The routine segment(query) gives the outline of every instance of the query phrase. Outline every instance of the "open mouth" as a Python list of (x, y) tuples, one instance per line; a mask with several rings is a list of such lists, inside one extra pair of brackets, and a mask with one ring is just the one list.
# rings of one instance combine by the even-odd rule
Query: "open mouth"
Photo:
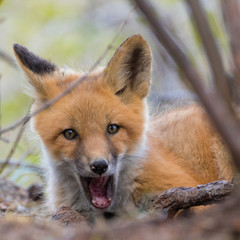
[(87, 197), (88, 197), (91, 203), (94, 207), (102, 209), (107, 208), (111, 205), (113, 194), (113, 176), (105, 176), (103, 177), (98, 177), (94, 178), (86, 177), (80, 177), (81, 181)]

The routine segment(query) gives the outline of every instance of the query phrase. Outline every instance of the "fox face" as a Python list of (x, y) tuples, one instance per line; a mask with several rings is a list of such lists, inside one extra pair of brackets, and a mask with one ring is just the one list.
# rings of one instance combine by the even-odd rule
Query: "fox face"
[[(132, 184), (146, 147), (145, 135), (147, 120), (147, 110), (145, 98), (149, 92), (151, 64), (151, 52), (147, 43), (140, 35), (135, 35), (126, 40), (119, 48), (111, 59), (106, 68), (89, 74), (71, 91), (59, 100), (42, 111), (32, 119), (32, 125), (35, 132), (39, 135), (47, 170), (49, 206), (54, 210), (62, 206), (67, 206), (82, 212), (115, 211), (123, 206), (128, 199), (133, 188)], [(14, 49), (18, 62), (28, 78), (33, 89), (34, 101), (31, 111), (34, 111), (55, 97), (84, 75), (84, 73), (61, 69), (52, 63), (41, 58), (28, 51), (25, 47), (15, 44)]]

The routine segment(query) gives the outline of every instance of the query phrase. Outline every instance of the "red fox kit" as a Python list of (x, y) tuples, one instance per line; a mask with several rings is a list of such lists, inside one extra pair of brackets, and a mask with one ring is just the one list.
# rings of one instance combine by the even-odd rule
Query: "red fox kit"
[[(46, 109), (35, 116), (32, 120), (32, 125), (34, 130), (40, 138), (44, 160), (48, 169), (47, 177), (48, 181), (47, 185), (48, 203), (50, 209), (55, 210), (62, 206), (70, 207), (88, 216), (104, 212), (115, 212), (122, 211), (129, 205), (149, 195), (158, 194), (163, 191), (173, 187), (183, 186), (190, 187), (220, 179), (231, 179), (234, 171), (231, 163), (230, 156), (222, 141), (209, 123), (202, 109), (196, 105), (176, 108), (150, 118), (146, 101), (150, 85), (151, 63), (151, 51), (146, 41), (138, 34), (127, 39), (118, 49), (108, 64), (103, 70), (92, 73), (68, 94)], [(82, 76), (83, 72), (66, 71), (28, 51), (25, 47), (15, 44), (14, 49), (18, 61), (33, 87), (34, 95), (33, 111), (58, 95), (71, 84)]]

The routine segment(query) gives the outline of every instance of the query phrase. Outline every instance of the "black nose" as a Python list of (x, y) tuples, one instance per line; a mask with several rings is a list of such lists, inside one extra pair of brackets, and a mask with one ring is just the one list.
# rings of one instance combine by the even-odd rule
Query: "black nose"
[(100, 160), (95, 160), (90, 166), (91, 170), (95, 173), (101, 175), (106, 172), (108, 168), (108, 164), (106, 160), (102, 159)]

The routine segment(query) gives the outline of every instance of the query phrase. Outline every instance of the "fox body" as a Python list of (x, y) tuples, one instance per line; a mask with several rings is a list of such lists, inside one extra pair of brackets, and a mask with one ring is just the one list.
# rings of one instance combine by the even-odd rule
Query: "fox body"
[(36, 115), (32, 120), (32, 127), (40, 138), (44, 160), (47, 168), (47, 183), (48, 205), (53, 212), (63, 206), (70, 207), (87, 216), (98, 214), (104, 212), (115, 212), (122, 211), (147, 196), (158, 194), (170, 188), (181, 186), (191, 187), (219, 179), (231, 179), (234, 173), (230, 156), (223, 142), (209, 122), (205, 113), (200, 107), (194, 104), (186, 107), (178, 107), (150, 118), (146, 101), (150, 86), (151, 64), (151, 51), (145, 40), (139, 35), (134, 35), (126, 40), (119, 48), (108, 64), (106, 68), (87, 75), (83, 73), (61, 69), (49, 62), (35, 55), (20, 45), (14, 44), (15, 54), (20, 65), (28, 77), (34, 92), (33, 112), (58, 95), (76, 81), (82, 78), (79, 84), (59, 100)]

